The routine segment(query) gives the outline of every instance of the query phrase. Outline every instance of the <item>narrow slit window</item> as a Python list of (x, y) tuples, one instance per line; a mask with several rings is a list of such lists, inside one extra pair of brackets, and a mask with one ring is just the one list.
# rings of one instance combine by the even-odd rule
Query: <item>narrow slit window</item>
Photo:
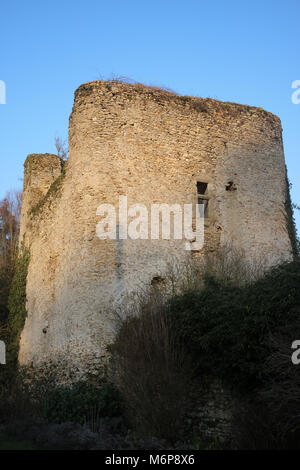
[(202, 205), (204, 206), (203, 210), (204, 216), (204, 218), (209, 218), (209, 206), (208, 187), (208, 183), (202, 182), (197, 182), (197, 195), (198, 205)]

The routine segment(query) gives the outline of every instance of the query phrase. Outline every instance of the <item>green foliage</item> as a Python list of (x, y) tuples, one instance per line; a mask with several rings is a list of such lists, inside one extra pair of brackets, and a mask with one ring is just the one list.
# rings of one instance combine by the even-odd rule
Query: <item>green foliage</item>
[(268, 342), (270, 335), (275, 335), (278, 330), (288, 324), (295, 325), (295, 335), (299, 328), (300, 290), (300, 262), (296, 261), (276, 268), (254, 283), (241, 287), (225, 285), (211, 278), (206, 280), (206, 288), (199, 292), (188, 292), (171, 300), (169, 307), (169, 312), (175, 329), (182, 337), (188, 351), (194, 359), (198, 374), (210, 372), (226, 380), (230, 385), (234, 385), (243, 390), (250, 390), (259, 385), (263, 379), (262, 374), (263, 364), (270, 353)]
[(48, 421), (60, 423), (69, 421), (84, 424), (92, 412), (98, 417), (109, 417), (120, 416), (119, 396), (115, 388), (110, 383), (104, 383), (99, 387), (89, 382), (83, 381), (79, 381), (70, 386), (59, 386), (48, 392), (45, 399), (44, 408), (45, 417)]
[(8, 300), (9, 314), (8, 320), (9, 334), (9, 341), (7, 347), (7, 367), (16, 365), (18, 356), (20, 335), (24, 326), (25, 320), (27, 315), (26, 308), (26, 283), (30, 256), (28, 250), (22, 247), (16, 263), (15, 272)]
[(210, 450), (208, 451), (217, 450), (222, 450), (222, 444), (215, 435), (208, 436), (203, 434), (199, 433), (200, 434), (194, 437), (193, 436), (192, 442), (195, 449), (196, 450)]
[(0, 326), (5, 326), (7, 322), (9, 312), (8, 307), (8, 300), (10, 285), (10, 277), (8, 277), (8, 273), (6, 273), (2, 270), (1, 269), (0, 276)]
[(287, 228), (292, 246), (293, 254), (295, 258), (299, 257), (300, 251), (299, 240), (297, 237), (297, 233), (294, 216), (293, 206), (290, 195), (291, 184), (288, 179), (288, 176), (286, 176), (286, 199), (285, 203), (286, 215), (286, 220)]
[(16, 260), (18, 249), (19, 227), (19, 223), (21, 200), (21, 196), (18, 191), (8, 192), (5, 198), (0, 201), (0, 328), (4, 328), (7, 327), (8, 315), (8, 298), (14, 274)]

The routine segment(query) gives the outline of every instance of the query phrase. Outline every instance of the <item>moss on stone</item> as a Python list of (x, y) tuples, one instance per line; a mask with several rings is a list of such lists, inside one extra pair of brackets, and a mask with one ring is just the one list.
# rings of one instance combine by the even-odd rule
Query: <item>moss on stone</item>
[(29, 154), (26, 159), (24, 165), (24, 167), (28, 175), (29, 174), (33, 172), (31, 171), (39, 171), (44, 165), (48, 166), (49, 164), (49, 159), (54, 157), (55, 159), (59, 158), (58, 156), (54, 154), (50, 154), (46, 153), (47, 154)]
[(31, 218), (32, 218), (39, 214), (44, 207), (48, 204), (48, 206), (52, 204), (51, 203), (61, 192), (63, 182), (65, 177), (67, 165), (67, 162), (62, 162), (62, 172), (60, 176), (52, 183), (49, 189), (46, 194), (42, 197), (38, 203), (29, 210), (29, 214)]

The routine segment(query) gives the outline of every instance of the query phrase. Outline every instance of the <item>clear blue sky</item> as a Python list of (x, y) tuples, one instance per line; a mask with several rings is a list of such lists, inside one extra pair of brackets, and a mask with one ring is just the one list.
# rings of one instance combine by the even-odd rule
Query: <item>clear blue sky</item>
[[(68, 118), (71, 111), (74, 91), (83, 82), (114, 74), (123, 75), (148, 84), (164, 85), (183, 95), (195, 95), (263, 107), (281, 118), (284, 131), (285, 154), (290, 179), (293, 184), (292, 196), (294, 201), (300, 203), (300, 106), (292, 103), (292, 82), (300, 79), (300, 0), (207, 1), (193, 0), (112, 1), (80, 0), (17, 1), (2, 1), (0, 9), (0, 38), (1, 42), (0, 79), (7, 83), (7, 105), (0, 105), (0, 198), (7, 190), (21, 185), (24, 161), (28, 153), (55, 152), (54, 137), (57, 134), (67, 139)], [(297, 225), (300, 230), (300, 212), (297, 213)]]

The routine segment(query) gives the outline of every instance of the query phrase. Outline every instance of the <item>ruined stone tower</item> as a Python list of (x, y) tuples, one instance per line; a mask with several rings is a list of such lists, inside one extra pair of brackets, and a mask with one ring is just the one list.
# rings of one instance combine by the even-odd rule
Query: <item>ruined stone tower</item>
[(107, 203), (117, 206), (121, 195), (127, 195), (129, 205), (140, 202), (148, 208), (155, 203), (180, 204), (195, 204), (199, 198), (205, 200), (208, 210), (205, 222), (205, 243), (202, 253), (210, 252), (227, 243), (242, 249), (248, 261), (264, 255), (269, 266), (292, 258), (291, 245), (287, 229), (285, 205), (287, 186), (280, 119), (261, 109), (213, 100), (181, 96), (140, 85), (96, 81), (87, 83), (77, 88), (69, 125), (69, 158), (65, 167), (56, 155), (29, 155), (25, 163), (24, 189), (21, 228), (21, 238), (30, 250), (30, 261), (27, 282), (27, 317), (21, 337), (19, 359), (21, 364), (67, 361), (70, 367), (82, 372), (92, 370), (106, 351), (106, 346), (113, 338), (115, 328), (110, 307), (119, 305), (139, 289), (148, 289), (153, 280), (164, 276), (173, 262), (179, 265), (195, 254), (184, 249), (186, 240), (123, 240), (99, 239), (95, 232), (100, 218), (96, 211), (100, 204)]

